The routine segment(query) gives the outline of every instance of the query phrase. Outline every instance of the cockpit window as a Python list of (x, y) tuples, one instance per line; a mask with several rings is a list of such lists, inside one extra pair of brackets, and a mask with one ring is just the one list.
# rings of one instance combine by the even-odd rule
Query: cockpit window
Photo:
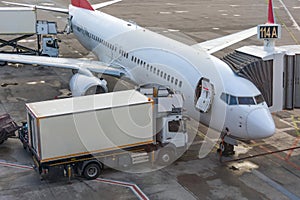
[(228, 104), (229, 96), (228, 94), (222, 93), (221, 97), (220, 98), (227, 104)]
[(258, 95), (255, 97), (237, 97), (229, 94), (223, 93), (222, 93), (220, 97), (226, 104), (231, 105), (254, 105), (259, 104), (265, 101), (262, 96), (263, 95)]
[(235, 96), (224, 93), (222, 93), (220, 97), (226, 104), (231, 105), (235, 105), (239, 104), (237, 102), (237, 97), (235, 97)]
[(255, 105), (255, 102), (253, 97), (238, 97), (239, 106), (240, 105)]
[(255, 97), (256, 103), (259, 104), (263, 103), (265, 101), (262, 95), (261, 94), (256, 96)]
[(237, 98), (234, 96), (230, 95), (230, 98), (229, 105), (237, 105), (238, 103), (237, 102)]

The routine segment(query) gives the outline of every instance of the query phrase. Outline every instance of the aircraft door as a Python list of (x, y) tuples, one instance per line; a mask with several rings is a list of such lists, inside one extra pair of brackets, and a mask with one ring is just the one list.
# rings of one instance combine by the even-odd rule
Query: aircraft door
[(210, 83), (209, 79), (203, 78), (201, 78), (196, 89), (196, 109), (201, 110), (199, 111), (207, 113), (210, 110), (212, 102), (213, 102), (214, 88), (213, 84)]

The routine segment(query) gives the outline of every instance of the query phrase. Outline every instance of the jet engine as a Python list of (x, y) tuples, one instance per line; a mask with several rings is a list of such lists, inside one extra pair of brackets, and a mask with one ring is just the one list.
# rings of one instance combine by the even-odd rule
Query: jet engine
[(77, 96), (82, 96), (95, 94), (104, 93), (108, 92), (107, 83), (104, 79), (100, 79), (96, 77), (92, 76), (88, 76), (78, 73), (77, 73), (73, 75), (69, 83), (70, 89), (72, 93), (72, 96), (76, 97)]

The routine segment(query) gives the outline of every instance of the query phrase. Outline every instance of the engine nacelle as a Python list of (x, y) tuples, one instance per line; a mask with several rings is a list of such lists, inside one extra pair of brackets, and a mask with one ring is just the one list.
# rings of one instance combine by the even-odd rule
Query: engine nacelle
[(96, 77), (88, 76), (77, 73), (78, 74), (73, 75), (69, 83), (70, 89), (72, 93), (72, 96), (82, 96), (95, 94), (104, 93), (108, 92), (107, 83), (104, 79), (100, 79)]

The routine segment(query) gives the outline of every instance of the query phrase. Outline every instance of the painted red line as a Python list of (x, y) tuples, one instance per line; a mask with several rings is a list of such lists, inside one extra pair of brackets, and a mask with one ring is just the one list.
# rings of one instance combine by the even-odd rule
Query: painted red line
[(8, 167), (13, 167), (23, 169), (33, 169), (33, 167), (28, 166), (24, 165), (14, 164), (15, 163), (1, 162), (0, 160), (0, 165)]
[[(292, 162), (281, 156), (276, 153), (273, 153), (275, 154), (271, 154), (281, 160), (285, 161), (285, 162), (294, 168), (298, 170), (300, 170), (300, 166)], [(269, 148), (263, 146), (259, 146), (260, 148), (267, 152), (272, 152), (272, 151), (268, 149)], [(257, 143), (255, 142), (253, 141), (253, 143)]]
[(99, 179), (95, 179), (99, 182), (111, 183), (110, 184), (125, 186), (128, 187), (132, 187), (132, 184), (128, 183), (121, 182), (119, 181), (115, 181), (106, 179), (102, 179), (98, 178)]
[(143, 193), (139, 187), (135, 184), (124, 182), (111, 180), (98, 178), (99, 179), (95, 179), (97, 180), (95, 181), (102, 182), (115, 185), (123, 186), (128, 188), (132, 190), (136, 195), (139, 199), (145, 200), (149, 200), (149, 198)]
[(138, 186), (134, 185), (133, 188), (143, 200), (149, 200), (149, 198), (142, 192)]
[[(286, 162), (288, 164), (294, 168), (298, 170), (300, 170), (300, 166), (288, 160), (285, 160), (287, 159), (277, 154), (274, 154), (274, 156), (281, 160)], [(265, 147), (259, 147), (261, 148), (268, 152), (272, 152), (269, 150)]]

